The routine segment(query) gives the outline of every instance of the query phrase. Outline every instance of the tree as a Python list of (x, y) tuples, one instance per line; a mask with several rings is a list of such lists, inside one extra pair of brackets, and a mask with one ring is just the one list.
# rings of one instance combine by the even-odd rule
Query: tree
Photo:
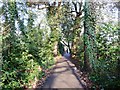
[(95, 12), (94, 14), (95, 7), (93, 7), (93, 3), (88, 1), (85, 2), (84, 11), (84, 67), (85, 71), (91, 72), (94, 67), (96, 59), (96, 51), (95, 53), (96, 49), (96, 45), (95, 38), (96, 40), (95, 27)]
[[(120, 76), (119, 71), (120, 73), (120, 67), (119, 69), (120, 65), (120, 56), (119, 55), (120, 51), (119, 49), (117, 53), (118, 57), (117, 59), (118, 61), (117, 68), (118, 72), (118, 76)], [(118, 11), (118, 25), (119, 27), (120, 25), (120, 2), (117, 2), (116, 7), (117, 5)], [(118, 27), (118, 39), (120, 39), (120, 28)], [(120, 45), (120, 41), (118, 41), (118, 45)]]

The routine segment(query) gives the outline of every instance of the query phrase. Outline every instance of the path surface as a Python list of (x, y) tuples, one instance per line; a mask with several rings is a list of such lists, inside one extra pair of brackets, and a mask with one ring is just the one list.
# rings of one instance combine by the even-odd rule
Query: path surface
[(44, 84), (42, 88), (79, 88), (83, 89), (82, 83), (81, 83), (79, 79), (75, 74), (76, 66), (75, 68), (74, 64), (72, 64), (69, 60), (64, 57), (61, 57), (58, 61), (58, 62), (55, 67), (55, 69), (54, 69), (52, 74), (47, 78), (45, 83)]

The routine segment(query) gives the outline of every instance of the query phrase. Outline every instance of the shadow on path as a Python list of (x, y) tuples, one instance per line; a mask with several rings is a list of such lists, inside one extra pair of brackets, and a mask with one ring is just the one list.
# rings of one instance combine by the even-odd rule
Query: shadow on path
[(65, 56), (61, 58), (60, 58), (57, 63), (52, 73), (46, 80), (42, 87), (38, 88), (37, 89), (37, 90), (41, 90), (46, 88), (47, 89), (51, 89), (53, 88), (59, 90), (57, 89), (64, 88), (70, 88), (68, 89), (72, 88), (81, 89), (85, 89), (85, 85), (82, 83), (80, 79), (76, 73), (77, 72), (76, 69), (75, 65), (71, 63), (68, 59), (70, 57), (65, 57)]

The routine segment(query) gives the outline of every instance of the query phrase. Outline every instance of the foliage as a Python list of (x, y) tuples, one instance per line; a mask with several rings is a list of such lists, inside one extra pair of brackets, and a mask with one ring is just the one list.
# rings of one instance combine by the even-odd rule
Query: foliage
[[(2, 82), (0, 84), (3, 89), (8, 89), (6, 88), (12, 89), (19, 88), (24, 87), (22, 88), (28, 87), (32, 87), (32, 84), (41, 78), (44, 74), (44, 70), (51, 67), (54, 63), (53, 52), (53, 45), (51, 45), (51, 43), (52, 39), (46, 35), (44, 35), (45, 30), (44, 29), (40, 29), (37, 27), (33, 27), (34, 25), (34, 18), (35, 18), (33, 13), (28, 11), (28, 16), (29, 16), (28, 20), (28, 24), (26, 27), (23, 23), (23, 20), (20, 19), (20, 17), (16, 17), (18, 13), (19, 10), (16, 3), (14, 2), (5, 2), (3, 8), (7, 11), (3, 11), (4, 13), (5, 21), (3, 24), (4, 31), (3, 32), (2, 54), (3, 58), (2, 72), (1, 78)], [(15, 23), (15, 19), (18, 20), (19, 27), (16, 28)], [(15, 32), (18, 30), (19, 34)], [(53, 38), (53, 39), (57, 40), (54, 38)]]
[(84, 16), (84, 36), (83, 41), (84, 39), (84, 69), (85, 71), (90, 72), (93, 70), (94, 70), (94, 66), (96, 61), (96, 51), (95, 53), (96, 49), (96, 40), (95, 42), (96, 38), (95, 29), (96, 25), (95, 24), (95, 19), (97, 18), (94, 17), (95, 13), (93, 12), (94, 8), (92, 7), (91, 6), (92, 3), (90, 2), (85, 2), (84, 11), (85, 15)]
[[(10, 2), (8, 1), (3, 2), (3, 4), (0, 8), (1, 18), (5, 19), (0, 23), (2, 35), (0, 39), (2, 39), (2, 43), (0, 43), (2, 47), (2, 70), (1, 68), (2, 75), (0, 76), (1, 80), (0, 84), (3, 89), (10, 89), (32, 87), (33, 83), (36, 83), (39, 79), (43, 77), (45, 73), (45, 70), (50, 68), (54, 63), (54, 56), (58, 55), (58, 53), (63, 55), (65, 50), (64, 51), (65, 46), (66, 46), (74, 60), (77, 58), (80, 66), (82, 68), (88, 73), (89, 71), (89, 79), (93, 82), (95, 87), (99, 86), (100, 88), (109, 87), (113, 87), (120, 86), (119, 65), (119, 50), (120, 52), (119, 43), (119, 30), (118, 25), (114, 25), (110, 22), (108, 23), (96, 24), (98, 15), (95, 11), (97, 6), (92, 3), (86, 2), (83, 7), (82, 3), (76, 1), (70, 2), (59, 2), (58, 4), (54, 2), (46, 2), (44, 6), (46, 8), (42, 10), (46, 12), (45, 18), (43, 18), (46, 23), (41, 22), (35, 25), (35, 21), (40, 17), (34, 12), (37, 9), (39, 12), (39, 4), (27, 2), (26, 1), (19, 3), (14, 0)], [(84, 28), (84, 32), (82, 35), (82, 28)], [(44, 28), (40, 28), (43, 24)], [(38, 7), (36, 9), (32, 6)], [(82, 13), (84, 13), (83, 15), (82, 17)]]
[(113, 25), (110, 23), (105, 23), (98, 27), (98, 31), (99, 30), (96, 36), (98, 37), (96, 38), (97, 44), (97, 61), (95, 67), (95, 72), (91, 73), (90, 78), (94, 83), (98, 85), (102, 88), (109, 87), (114, 88), (120, 86), (120, 80), (119, 82), (120, 77), (118, 75), (117, 70), (117, 66), (119, 55), (117, 53), (119, 50), (118, 45), (119, 47), (118, 42), (118, 30), (117, 26)]

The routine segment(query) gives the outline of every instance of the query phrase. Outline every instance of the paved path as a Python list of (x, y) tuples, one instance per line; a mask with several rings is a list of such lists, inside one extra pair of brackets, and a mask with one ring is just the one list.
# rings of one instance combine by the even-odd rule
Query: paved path
[(73, 65), (75, 64), (72, 64), (69, 60), (64, 57), (61, 57), (58, 61), (58, 63), (57, 63), (53, 72), (53, 74), (49, 75), (51, 76), (47, 78), (45, 83), (42, 88), (79, 88), (83, 89), (82, 83), (81, 83), (79, 79), (76, 75), (75, 73), (76, 69), (77, 68)]

